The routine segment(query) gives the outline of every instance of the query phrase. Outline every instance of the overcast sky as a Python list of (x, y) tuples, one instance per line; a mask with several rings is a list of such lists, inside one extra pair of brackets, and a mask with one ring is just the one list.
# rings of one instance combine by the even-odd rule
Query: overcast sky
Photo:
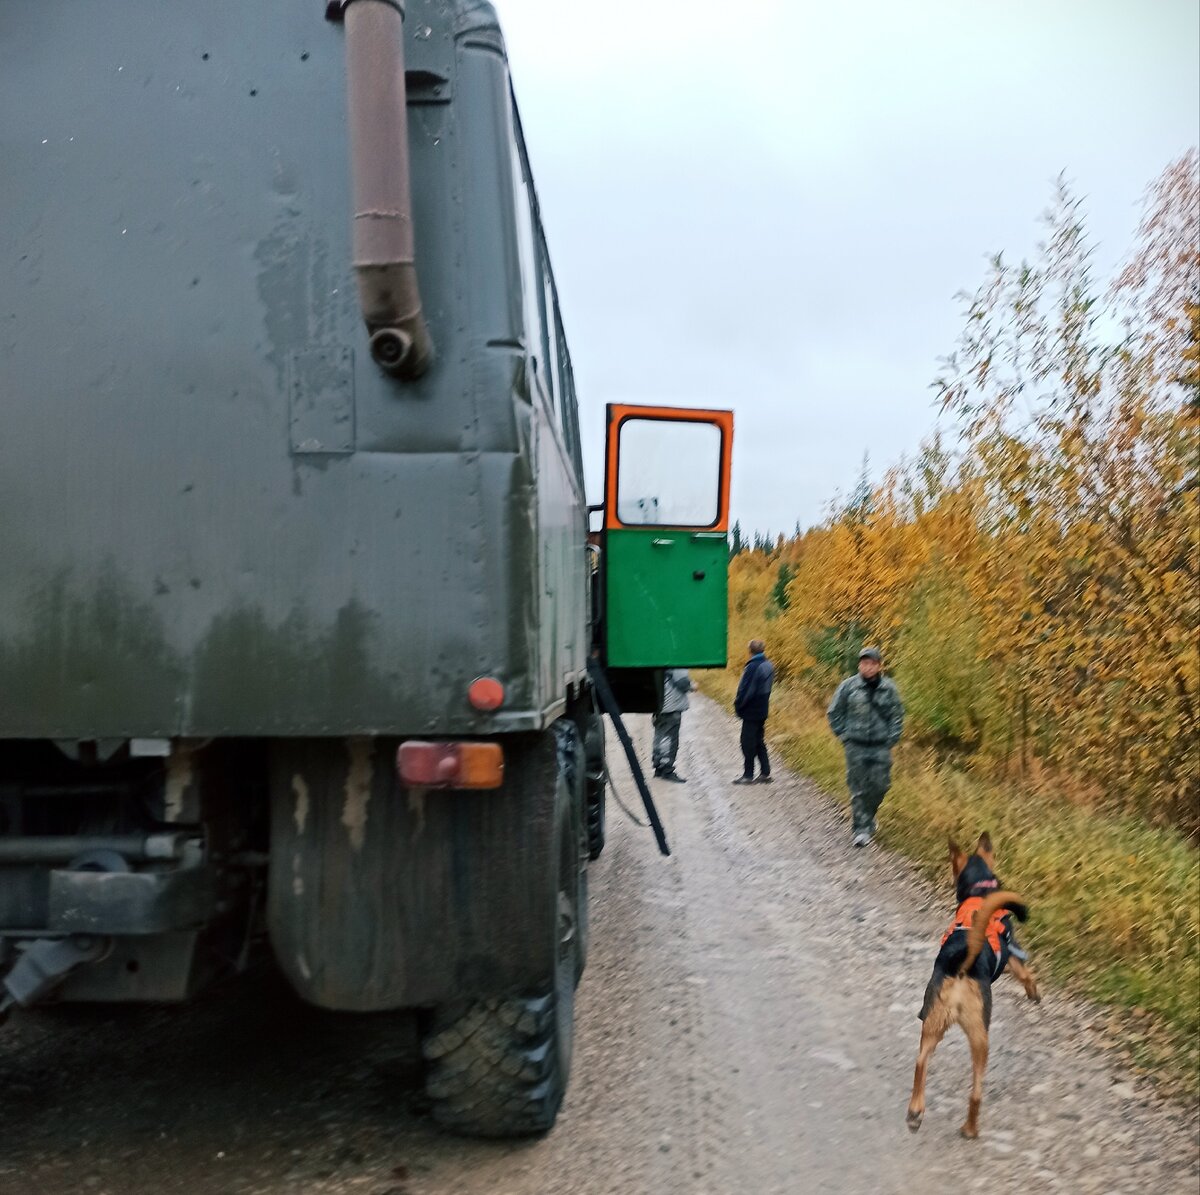
[(604, 404), (615, 400), (733, 408), (736, 413), (733, 513), (746, 528), (787, 530), (819, 521), (830, 497), (853, 486), (866, 450), (874, 477), (931, 433), (937, 419), (929, 384), (961, 328), (959, 289), (976, 289), (989, 253), (1030, 254), (1060, 170), (1084, 196), (1105, 272), (1130, 244), (1145, 186), (1200, 136), (1200, 4), (1195, 0), (925, 0), (874, 2), (656, 0), (603, 4), (558, 0), (498, 0), (578, 383), (591, 494), (600, 478)]

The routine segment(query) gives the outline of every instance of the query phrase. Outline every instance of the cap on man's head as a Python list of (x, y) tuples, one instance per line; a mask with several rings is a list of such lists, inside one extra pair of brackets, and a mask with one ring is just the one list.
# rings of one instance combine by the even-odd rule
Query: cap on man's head
[(864, 647), (859, 654), (859, 660), (866, 659), (870, 659), (876, 662), (881, 662), (882, 658), (880, 650), (874, 647)]

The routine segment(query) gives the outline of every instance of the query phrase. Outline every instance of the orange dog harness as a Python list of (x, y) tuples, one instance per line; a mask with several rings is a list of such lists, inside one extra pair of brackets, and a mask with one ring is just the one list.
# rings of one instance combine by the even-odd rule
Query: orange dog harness
[[(971, 896), (958, 907), (953, 921), (941, 939), (942, 946), (954, 932), (961, 930), (969, 932), (976, 911), (982, 905), (984, 898), (979, 896)], [(1001, 939), (1008, 932), (1003, 920), (1008, 914), (1008, 910), (1002, 908), (994, 912), (988, 923), (985, 933), (987, 942), (998, 960), (1001, 956)]]

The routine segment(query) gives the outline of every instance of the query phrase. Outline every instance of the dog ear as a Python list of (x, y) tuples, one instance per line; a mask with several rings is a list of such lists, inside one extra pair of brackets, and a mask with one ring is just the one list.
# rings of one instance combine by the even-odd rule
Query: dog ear
[(967, 855), (963, 852), (952, 838), (948, 838), (949, 859), (952, 870), (952, 879), (956, 881), (959, 874), (967, 861)]
[(986, 830), (980, 836), (975, 849), (975, 853), (981, 857), (990, 868), (994, 868), (994, 849), (990, 835)]

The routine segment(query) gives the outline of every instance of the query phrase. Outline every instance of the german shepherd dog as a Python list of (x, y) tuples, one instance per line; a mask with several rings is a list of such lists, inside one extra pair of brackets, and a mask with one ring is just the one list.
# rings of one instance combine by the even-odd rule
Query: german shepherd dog
[(954, 919), (943, 937), (919, 1016), (923, 1023), (912, 1094), (907, 1111), (907, 1126), (914, 1133), (920, 1128), (925, 1110), (925, 1086), (928, 1061), (950, 1025), (959, 1024), (967, 1037), (972, 1058), (973, 1076), (967, 1119), (960, 1129), (963, 1138), (977, 1138), (983, 1079), (989, 1052), (988, 1034), (992, 1007), (991, 986), (1007, 966), (1033, 1002), (1041, 1000), (1034, 975), (1021, 961), (1027, 957), (1014, 940), (1011, 917), (1026, 921), (1026, 903), (1015, 893), (1003, 890), (994, 872), (994, 856), (990, 835), (983, 833), (970, 857), (950, 839), (949, 852), (958, 905)]

